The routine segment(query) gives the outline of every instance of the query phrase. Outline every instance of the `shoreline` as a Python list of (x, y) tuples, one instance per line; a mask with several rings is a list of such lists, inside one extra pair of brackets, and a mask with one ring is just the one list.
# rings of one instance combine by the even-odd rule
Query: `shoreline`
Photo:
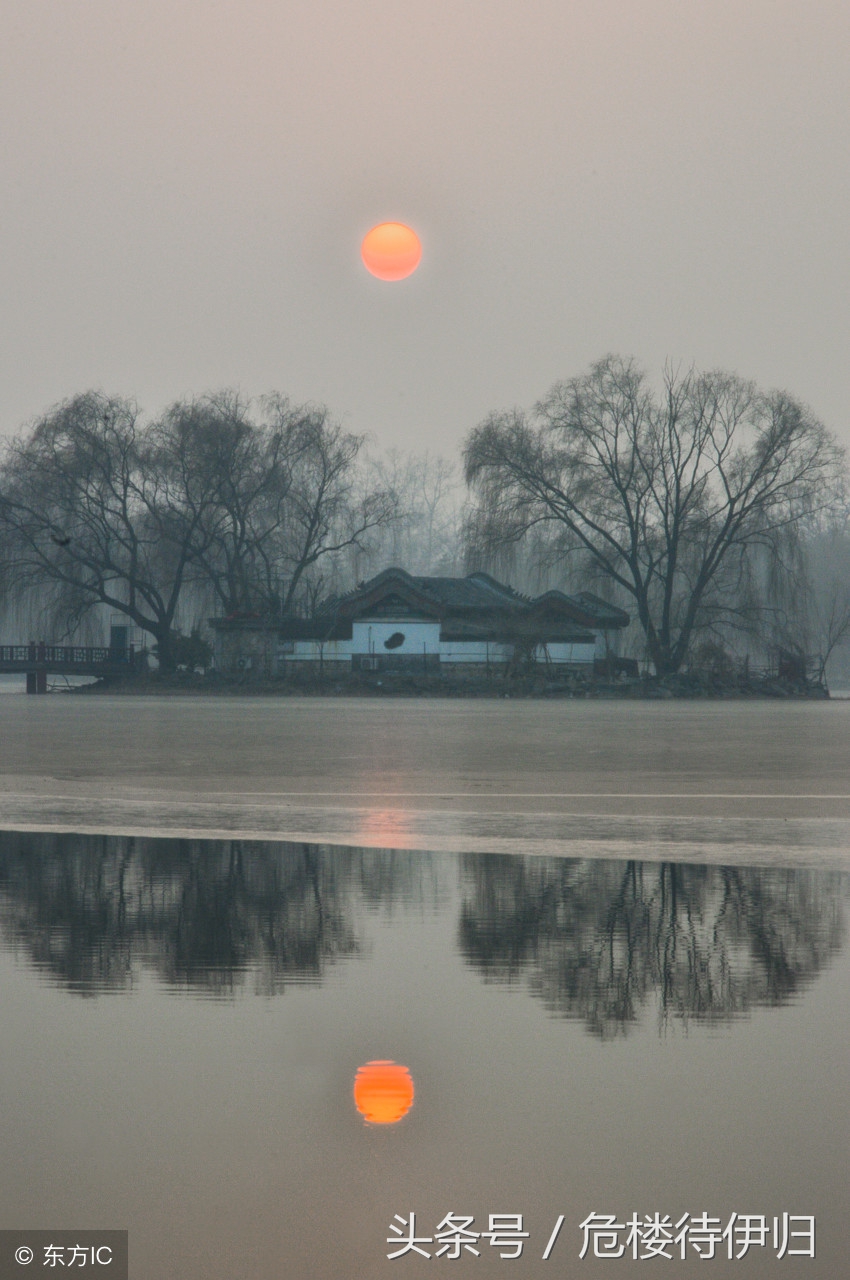
[(533, 674), (508, 678), (418, 676), (393, 672), (365, 673), (341, 677), (237, 678), (183, 672), (167, 676), (149, 673), (129, 679), (107, 679), (51, 692), (86, 696), (101, 695), (181, 697), (251, 697), (264, 698), (313, 697), (321, 699), (340, 697), (475, 700), (603, 700), (634, 701), (657, 700), (739, 701), (788, 700), (834, 700), (826, 686), (813, 681), (793, 682), (772, 677), (727, 678), (707, 673), (680, 673), (673, 676), (607, 681), (578, 676), (557, 681)]

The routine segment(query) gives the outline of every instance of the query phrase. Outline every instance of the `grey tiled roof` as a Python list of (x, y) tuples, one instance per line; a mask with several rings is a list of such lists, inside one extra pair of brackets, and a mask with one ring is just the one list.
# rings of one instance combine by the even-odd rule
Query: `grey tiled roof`
[[(397, 596), (397, 605), (413, 615), (440, 620), (446, 632), (456, 638), (485, 637), (506, 626), (509, 619), (519, 623), (530, 615), (544, 616), (551, 639), (563, 641), (589, 641), (593, 633), (586, 628), (620, 628), (628, 623), (629, 615), (588, 592), (581, 592), (572, 597), (554, 589), (534, 599), (522, 595), (482, 571), (464, 577), (414, 576), (399, 568), (389, 568), (324, 607), (321, 614), (308, 619), (284, 619), (277, 626), (281, 634), (291, 638), (340, 639), (350, 637), (352, 621), (368, 615), (390, 596)], [(241, 625), (235, 620), (211, 620), (223, 629)]]
[(590, 616), (595, 619), (600, 627), (613, 627), (617, 628), (627, 626), (630, 620), (629, 613), (605, 601), (591, 592), (582, 591), (575, 594), (572, 598), (585, 608)]
[(346, 611), (359, 600), (372, 595), (386, 583), (397, 583), (420, 596), (423, 600), (439, 607), (440, 611), (447, 609), (499, 610), (521, 608), (527, 606), (528, 600), (509, 587), (499, 583), (487, 574), (479, 572), (463, 577), (412, 575), (397, 567), (391, 567), (357, 586), (354, 590), (338, 598), (331, 607)]
[(476, 573), (465, 577), (411, 576), (411, 580), (417, 587), (431, 595), (442, 604), (450, 608), (497, 609), (514, 609), (527, 603), (526, 599), (517, 593), (483, 573)]

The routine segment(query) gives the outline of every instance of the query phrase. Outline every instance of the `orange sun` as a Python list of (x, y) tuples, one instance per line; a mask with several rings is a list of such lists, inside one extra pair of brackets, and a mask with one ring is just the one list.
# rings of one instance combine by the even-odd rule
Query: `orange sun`
[(366, 267), (377, 278), (387, 281), (397, 281), (405, 278), (414, 272), (419, 264), (422, 251), (419, 237), (410, 227), (398, 222), (386, 222), (373, 227), (364, 238), (361, 247), (361, 256)]
[(392, 1124), (400, 1120), (411, 1108), (414, 1098), (414, 1085), (408, 1068), (389, 1060), (375, 1060), (358, 1068), (354, 1085), (354, 1099), (358, 1110), (367, 1121), (378, 1124)]

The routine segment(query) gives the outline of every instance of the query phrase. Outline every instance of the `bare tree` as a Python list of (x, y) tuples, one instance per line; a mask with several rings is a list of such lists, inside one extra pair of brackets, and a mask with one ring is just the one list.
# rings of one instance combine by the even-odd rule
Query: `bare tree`
[(0, 524), (8, 536), (7, 571), (18, 590), (52, 590), (68, 611), (80, 613), (99, 603), (109, 605), (156, 639), (161, 667), (170, 669), (172, 628), (187, 568), (193, 558), (206, 501), (198, 484), (188, 484), (193, 500), (177, 522), (174, 518), (175, 488), (187, 489), (187, 476), (179, 477), (177, 460), (154, 448), (138, 427), (138, 411), (131, 402), (91, 392), (65, 402), (38, 423), (29, 438), (12, 441), (5, 456), (0, 485)]
[(109, 605), (154, 637), (161, 668), (170, 669), (178, 608), (187, 588), (211, 594), (224, 613), (255, 612), (270, 616), (294, 610), (299, 596), (319, 589), (314, 567), (383, 527), (395, 512), (391, 494), (364, 484), (357, 461), (364, 439), (344, 432), (323, 409), (295, 409), (280, 395), (265, 401), (265, 420), (253, 420), (249, 404), (230, 391), (173, 406), (157, 421), (142, 427), (134, 404), (92, 392), (67, 401), (39, 422), (28, 437), (11, 442), (0, 469), (0, 528), (6, 532), (2, 571), (19, 596), (37, 597), (72, 624), (98, 603)]
[(359, 557), (358, 574), (377, 572), (392, 565), (402, 566), (414, 575), (453, 571), (459, 558), (460, 542), (460, 497), (462, 489), (455, 464), (428, 452), (421, 454), (403, 454), (396, 450), (388, 450), (383, 458), (371, 460), (369, 465), (375, 486), (393, 496), (396, 516), (373, 543), (368, 557)]
[[(195, 564), (225, 614), (254, 612), (267, 616), (292, 612), (300, 599), (316, 593), (316, 566), (349, 548), (361, 546), (371, 532), (382, 528), (394, 515), (393, 498), (385, 489), (364, 485), (358, 462), (364, 438), (343, 431), (324, 408), (294, 407), (280, 394), (263, 400), (264, 420), (251, 419), (249, 404), (230, 391), (173, 406), (156, 428), (164, 450), (184, 452), (191, 461), (191, 473), (203, 477), (207, 502), (199, 523)], [(183, 503), (190, 520), (194, 504)]]
[(769, 564), (769, 592), (772, 607), (766, 610), (769, 621), (767, 632), (770, 642), (809, 662), (816, 680), (825, 684), (827, 667), (832, 656), (850, 637), (850, 536), (848, 532), (848, 513), (846, 509), (841, 519), (814, 527), (808, 525), (782, 547), (782, 554), (772, 558)]
[(731, 373), (665, 370), (662, 397), (657, 397), (633, 360), (608, 355), (583, 376), (556, 384), (529, 416), (521, 411), (494, 414), (470, 433), (465, 450), (466, 477), (478, 499), (476, 517), (478, 540), (488, 545), (510, 544), (538, 525), (552, 522), (561, 529), (563, 554), (584, 556), (613, 584), (633, 600), (656, 674), (665, 675), (680, 669), (693, 636), (707, 618), (735, 605), (727, 592), (748, 553), (833, 501), (842, 471), (842, 454), (829, 433), (802, 404), (783, 392), (765, 393)]

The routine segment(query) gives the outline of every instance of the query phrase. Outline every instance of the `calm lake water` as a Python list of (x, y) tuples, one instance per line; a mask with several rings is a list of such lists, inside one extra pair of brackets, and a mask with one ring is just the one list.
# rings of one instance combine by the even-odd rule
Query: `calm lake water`
[[(637, 1274), (828, 1278), (847, 1275), (850, 993), (847, 922), (850, 899), (850, 719), (844, 704), (622, 704), (262, 702), (57, 697), (3, 700), (0, 760), (0, 940), (2, 1227), (129, 1228), (133, 1280), (381, 1277), (459, 1270), (469, 1277)], [(353, 1098), (358, 1068), (381, 1059), (409, 1068), (413, 1103), (394, 1124), (367, 1121)], [(624, 1256), (597, 1259), (580, 1226), (592, 1214), (640, 1220), (639, 1256), (657, 1239), (645, 1219), (669, 1219), (671, 1258), (633, 1258), (627, 1227), (615, 1233)], [(521, 1241), (491, 1245), (489, 1215), (523, 1216)], [(719, 1220), (714, 1258), (698, 1257), (700, 1215)], [(412, 1212), (422, 1252), (387, 1260), (403, 1244)], [(765, 1218), (766, 1241), (727, 1259), (731, 1216), (734, 1254)], [(451, 1235), (463, 1220), (475, 1254)], [(815, 1217), (816, 1258), (809, 1256), (808, 1218)]]

